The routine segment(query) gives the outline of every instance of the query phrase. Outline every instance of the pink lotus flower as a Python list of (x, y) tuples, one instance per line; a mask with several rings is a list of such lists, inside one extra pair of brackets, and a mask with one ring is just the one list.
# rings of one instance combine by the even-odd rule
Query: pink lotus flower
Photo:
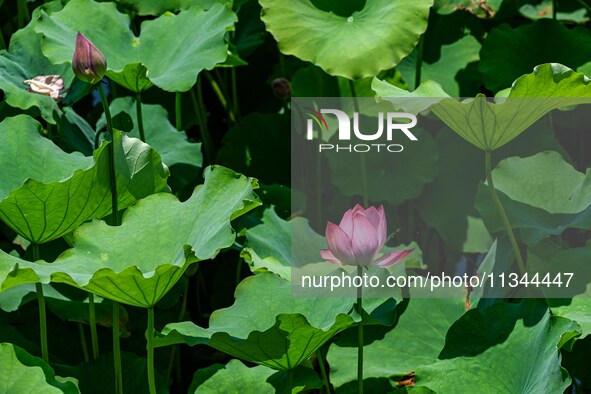
[(411, 253), (413, 249), (395, 251), (384, 255), (376, 260), (376, 254), (383, 248), (387, 235), (387, 225), (383, 205), (376, 209), (373, 205), (366, 210), (358, 204), (354, 208), (347, 211), (344, 215), (339, 225), (328, 222), (326, 229), (326, 236), (328, 248), (320, 251), (321, 257), (330, 262), (337, 265), (369, 266), (388, 267), (402, 260)]

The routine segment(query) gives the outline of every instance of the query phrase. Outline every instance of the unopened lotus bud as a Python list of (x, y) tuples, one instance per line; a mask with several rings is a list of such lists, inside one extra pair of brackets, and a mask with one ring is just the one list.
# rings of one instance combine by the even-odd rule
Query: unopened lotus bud
[(292, 92), (291, 83), (287, 79), (283, 78), (277, 78), (272, 81), (272, 88), (274, 95), (278, 98), (282, 100), (288, 100), (291, 96)]
[(106, 71), (107, 65), (105, 57), (99, 49), (89, 40), (82, 34), (79, 31), (76, 38), (75, 50), (72, 62), (72, 67), (76, 77), (83, 81), (93, 84), (98, 83), (103, 77)]

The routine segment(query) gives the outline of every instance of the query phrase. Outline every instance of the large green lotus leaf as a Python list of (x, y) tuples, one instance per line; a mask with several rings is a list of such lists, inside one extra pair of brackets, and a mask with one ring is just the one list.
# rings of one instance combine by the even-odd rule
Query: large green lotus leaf
[(54, 372), (49, 365), (45, 363), (42, 359), (32, 356), (22, 349), (9, 343), (0, 343), (0, 371), (2, 371), (2, 377), (0, 380), (0, 392), (5, 393), (26, 393), (41, 392), (50, 394), (59, 393), (64, 393), (69, 394), (80, 393), (76, 380), (70, 378), (66, 379), (55, 376)]
[[(559, 22), (549, 19), (542, 19), (530, 24), (525, 24), (513, 29), (507, 23), (491, 30), (483, 44), (481, 54), (480, 70), (483, 74), (485, 85), (495, 92), (510, 86), (513, 81), (522, 75), (527, 73), (537, 65), (552, 62), (563, 64), (570, 68), (575, 69), (590, 60), (585, 54), (591, 52), (591, 32), (583, 27), (568, 28)], [(573, 95), (569, 97), (577, 97)]]
[[(459, 72), (466, 69), (469, 63), (477, 62), (479, 59), (479, 53), (481, 45), (475, 37), (471, 35), (467, 35), (462, 38), (450, 44), (442, 45), (440, 49), (441, 53), (437, 61), (430, 63), (424, 60), (422, 64), (421, 79), (426, 80), (432, 80), (438, 82), (449, 95), (456, 97), (460, 95), (460, 83), (457, 78)], [(408, 86), (415, 86), (415, 76), (418, 50), (416, 49), (400, 63), (397, 68), (400, 72)]]
[(522, 76), (514, 82), (506, 98), (497, 99), (494, 103), (481, 96), (461, 102), (451, 99), (439, 101), (431, 107), (434, 113), (457, 133), (471, 143), (484, 150), (494, 150), (508, 143), (528, 128), (544, 115), (554, 109), (591, 102), (591, 86), (587, 77), (559, 64), (545, 64), (536, 67), (533, 73)]
[[(0, 125), (0, 165), (11, 170), (0, 173), (0, 218), (15, 231), (31, 242), (41, 244), (61, 237), (73, 230), (86, 220), (105, 216), (111, 212), (109, 173), (109, 155), (106, 143), (96, 150), (93, 157), (86, 157), (78, 153), (66, 153), (40, 134), (41, 125), (28, 116), (20, 116), (5, 119)], [(115, 150), (119, 208), (123, 209), (139, 199), (165, 188), (168, 170), (161, 162), (158, 153), (142, 142), (115, 132)]]
[(416, 385), (426, 387), (436, 392), (473, 392), (476, 386), (479, 392), (496, 393), (561, 393), (570, 385), (570, 378), (565, 378), (561, 369), (561, 358), (559, 350), (563, 343), (563, 337), (580, 334), (580, 328), (571, 320), (560, 317), (551, 316), (546, 306), (535, 301), (516, 303), (499, 303), (484, 309), (477, 308), (468, 312), (451, 327), (446, 337), (446, 343), (436, 363), (416, 368)]
[(263, 9), (262, 18), (271, 34), (275, 37), (282, 52), (313, 63), (324, 69), (327, 73), (353, 79), (374, 76), (382, 70), (391, 68), (397, 64), (412, 51), (422, 33), (426, 30), (429, 10), (433, 0), (367, 0), (361, 10), (354, 12), (348, 17), (341, 16), (316, 8), (310, 0), (258, 0)]
[[(50, 275), (44, 272), (38, 274), (35, 270), (40, 267), (34, 263), (28, 262), (7, 253), (0, 249), (0, 292), (25, 284), (40, 283), (49, 283), (50, 279)], [(14, 300), (7, 302), (6, 306), (10, 308), (14, 307)]]
[[(108, 75), (120, 73), (130, 64), (143, 64), (147, 70), (147, 76), (151, 82), (167, 91), (188, 91), (196, 81), (197, 74), (204, 69), (211, 69), (227, 58), (227, 45), (224, 39), (226, 32), (232, 29), (237, 17), (230, 9), (220, 4), (214, 4), (206, 12), (202, 7), (195, 6), (176, 14), (167, 13), (153, 20), (142, 22), (140, 36), (136, 37), (131, 30), (129, 16), (117, 11), (115, 2), (99, 3), (90, 0), (73, 0), (68, 3), (62, 11), (49, 14), (44, 13), (34, 31), (43, 35), (42, 51), (54, 63), (58, 64), (72, 61), (76, 34), (79, 30), (100, 49), (106, 57), (108, 66)], [(114, 77), (117, 81), (132, 90), (137, 89), (136, 82), (143, 74), (143, 67), (135, 67), (137, 79), (128, 73), (132, 70), (127, 68), (125, 77)]]
[(140, 63), (133, 63), (125, 66), (123, 70), (119, 72), (109, 72), (108, 75), (113, 81), (126, 88), (134, 92), (141, 92), (150, 88), (153, 84), (147, 76), (147, 71), (148, 71), (144, 65)]
[(105, 222), (96, 220), (81, 226), (74, 232), (74, 247), (66, 251), (53, 264), (37, 264), (36, 273), (51, 275), (51, 281), (70, 284), (112, 300), (139, 307), (151, 307), (173, 287), (191, 262), (213, 258), (223, 248), (231, 246), (235, 236), (229, 221), (259, 205), (258, 199), (253, 191), (255, 181), (225, 168), (217, 166), (205, 170), (205, 183), (196, 188), (191, 198), (182, 203), (173, 195), (165, 193), (154, 194), (140, 201), (124, 213), (121, 226), (109, 226)]
[(427, 109), (432, 105), (446, 98), (450, 97), (445, 91), (439, 83), (431, 80), (427, 80), (421, 83), (419, 87), (412, 92), (393, 85), (386, 81), (374, 77), (372, 81), (371, 87), (374, 92), (378, 100), (385, 100), (391, 102), (394, 108), (417, 114)]
[[(489, 250), (492, 240), (474, 206), (479, 182), (485, 178), (484, 153), (447, 129), (439, 131), (435, 140), (439, 154), (439, 171), (434, 181), (426, 186), (417, 203), (422, 219), (437, 230), (449, 248), (468, 253), (484, 253)], [(511, 143), (497, 150), (493, 158), (493, 166), (502, 158), (514, 156), (529, 156), (541, 151), (552, 149), (560, 150), (560, 143), (555, 139), (554, 132), (547, 120), (543, 119), (519, 136)]]
[[(567, 305), (556, 306), (551, 308), (554, 315), (570, 319), (576, 322), (581, 326), (582, 332), (581, 338), (584, 338), (590, 334), (591, 334), (591, 286), (588, 286), (586, 292), (580, 296), (576, 297), (569, 301)], [(586, 263), (584, 260), (582, 264)]]
[(496, 188), (515, 201), (525, 203), (543, 209), (549, 213), (562, 214), (572, 214), (581, 212), (591, 205), (591, 170), (584, 174), (579, 172), (563, 159), (558, 152), (546, 151), (527, 158), (514, 157), (503, 160), (494, 170), (493, 180)]
[[(435, 362), (445, 343), (446, 334), (452, 323), (465, 313), (465, 296), (458, 292), (457, 298), (426, 299), (422, 298), (412, 298), (402, 313), (396, 326), (388, 328), (385, 334), (378, 334), (376, 329), (377, 338), (372, 338), (372, 333), (368, 333), (368, 342), (364, 348), (364, 378), (399, 378), (415, 370), (418, 366), (425, 365)], [(331, 383), (338, 387), (350, 382), (356, 381), (357, 373), (355, 360), (357, 353), (355, 331), (350, 329), (329, 349), (327, 360), (331, 368), (330, 375)]]
[(321, 382), (318, 376), (312, 369), (302, 367), (289, 372), (293, 375), (291, 379), (292, 387), (286, 387), (290, 382), (285, 371), (277, 371), (265, 366), (248, 367), (238, 360), (232, 359), (225, 365), (215, 364), (195, 372), (191, 385), (188, 392), (192, 393), (223, 394), (244, 391), (250, 393), (265, 394), (300, 392), (306, 389), (321, 388)]
[(233, 356), (281, 370), (291, 369), (303, 362), (321, 346), (342, 330), (354, 324), (355, 319), (350, 315), (355, 299), (331, 298), (292, 298), (290, 282), (272, 273), (266, 272), (249, 277), (242, 281), (236, 289), (235, 302), (231, 307), (214, 311), (211, 316), (208, 328), (202, 328), (191, 322), (171, 323), (164, 327), (161, 336), (156, 338), (156, 346), (162, 346), (185, 342), (191, 346), (198, 344), (206, 344)]
[[(41, 7), (34, 11), (31, 22), (24, 28), (16, 32), (11, 38), (8, 52), (4, 50), (0, 51), (0, 88), (4, 93), (4, 99), (10, 106), (22, 109), (36, 108), (38, 112), (47, 122), (55, 124), (54, 114), (61, 114), (61, 111), (55, 99), (48, 96), (26, 91), (27, 86), (23, 81), (46, 75), (59, 75), (63, 77), (65, 87), (69, 87), (74, 77), (71, 66), (62, 64), (52, 65), (47, 58), (41, 55), (41, 39), (33, 30), (40, 13)], [(59, 5), (55, 2), (42, 6), (51, 9), (60, 9)]]
[[(528, 249), (526, 266), (530, 276), (537, 274), (542, 279), (548, 274), (547, 280), (550, 279), (554, 283), (550, 286), (544, 285), (539, 288), (540, 292), (547, 298), (561, 299), (566, 304), (572, 296), (573, 305), (577, 305), (579, 298), (589, 298), (590, 294), (588, 288), (591, 281), (591, 274), (587, 268), (588, 261), (591, 261), (591, 241), (582, 247), (575, 247), (564, 249), (554, 244), (548, 237), (537, 244)], [(572, 273), (570, 280), (564, 273)], [(562, 279), (562, 283), (557, 282)]]
[[(538, 5), (529, 4), (525, 4), (519, 8), (519, 13), (523, 16), (529, 19), (534, 20), (545, 18), (549, 19), (553, 17), (553, 4), (552, 0), (542, 0)], [(572, 22), (580, 24), (583, 24), (589, 21), (589, 17), (587, 15), (587, 11), (584, 7), (584, 3), (575, 3), (578, 8), (568, 7), (573, 10), (565, 11), (561, 11), (565, 8), (565, 4), (563, 1), (557, 10), (556, 17), (556, 21), (567, 22)]]
[(466, 140), (483, 150), (494, 150), (508, 143), (528, 128), (544, 115), (554, 109), (591, 102), (591, 86), (587, 77), (559, 64), (543, 64), (534, 68), (534, 72), (518, 78), (509, 89), (499, 94), (496, 102), (489, 102), (483, 95), (460, 102), (454, 99), (445, 99), (446, 95), (438, 84), (432, 81), (425, 81), (415, 92), (411, 93), (374, 78), (372, 87), (381, 98), (388, 98), (396, 108), (413, 112), (429, 108), (452, 129)]
[[(523, 240), (532, 246), (545, 235), (562, 233), (567, 227), (591, 229), (591, 176), (589, 171), (585, 174), (580, 173), (564, 161), (559, 153), (547, 151), (527, 158), (510, 158), (503, 161), (493, 170), (493, 179), (512, 226), (520, 228)], [(503, 229), (487, 186), (481, 183), (477, 191), (476, 206), (492, 233)]]
[(307, 219), (296, 217), (289, 221), (282, 220), (271, 207), (263, 212), (262, 223), (246, 230), (246, 246), (241, 254), (250, 265), (253, 272), (259, 272), (270, 271), (290, 281), (292, 265), (297, 266), (320, 260), (319, 250), (326, 248), (326, 239), (315, 232), (310, 228)]
[[(176, 177), (174, 165), (186, 165), (194, 167), (194, 173), (197, 174), (197, 169), (201, 167), (203, 160), (201, 149), (201, 143), (193, 143), (188, 140), (184, 132), (178, 130), (170, 123), (167, 111), (162, 106), (155, 104), (146, 104), (142, 103), (142, 112), (146, 142), (156, 149), (161, 156), (163, 161), (171, 170), (172, 177)], [(127, 135), (139, 138), (138, 124), (137, 120), (136, 103), (132, 97), (116, 98), (110, 105), (112, 115), (115, 116), (120, 113), (126, 113), (131, 116), (133, 123), (133, 129)], [(104, 118), (101, 118), (97, 125), (97, 129), (101, 128), (105, 125)]]
[(332, 174), (331, 181), (343, 194), (351, 196), (362, 194), (362, 178), (367, 178), (367, 196), (369, 200), (380, 201), (387, 201), (394, 205), (399, 204), (404, 201), (418, 197), (421, 193), (425, 185), (433, 181), (437, 173), (438, 152), (434, 140), (430, 134), (414, 127), (413, 132), (419, 141), (404, 141), (404, 151), (399, 153), (387, 153), (366, 155), (364, 167), (360, 161), (361, 155), (338, 153), (332, 150), (326, 153)]
[(203, 369), (198, 370), (194, 375), (193, 380), (189, 389), (188, 393), (230, 393), (236, 391), (239, 387), (241, 391), (264, 394), (272, 394), (276, 392), (274, 387), (266, 380), (278, 371), (264, 366), (247, 367), (240, 361), (233, 359), (228, 362), (225, 366), (220, 364), (215, 364)]

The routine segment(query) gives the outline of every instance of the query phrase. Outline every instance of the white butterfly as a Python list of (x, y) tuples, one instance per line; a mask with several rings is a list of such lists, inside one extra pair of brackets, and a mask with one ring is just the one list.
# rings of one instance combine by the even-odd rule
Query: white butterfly
[(38, 76), (31, 79), (23, 81), (30, 86), (25, 90), (35, 93), (44, 95), (49, 96), (53, 98), (57, 101), (62, 99), (61, 93), (64, 89), (64, 81), (60, 75), (50, 75), (46, 76)]

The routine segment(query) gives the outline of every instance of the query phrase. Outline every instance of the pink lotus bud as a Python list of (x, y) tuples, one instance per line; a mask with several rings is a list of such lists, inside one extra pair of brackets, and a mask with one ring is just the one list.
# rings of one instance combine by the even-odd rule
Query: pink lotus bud
[(72, 68), (77, 78), (91, 84), (96, 84), (102, 79), (105, 74), (107, 66), (106, 60), (103, 54), (95, 45), (79, 32), (78, 33), (76, 39), (75, 50), (72, 62)]
[(395, 251), (382, 256), (376, 260), (376, 255), (383, 248), (387, 235), (387, 225), (383, 207), (375, 208), (374, 205), (364, 210), (359, 204), (347, 211), (338, 226), (330, 222), (327, 223), (326, 232), (327, 245), (329, 249), (321, 250), (320, 254), (322, 258), (336, 265), (371, 266), (388, 267), (402, 260), (411, 253), (413, 249)]

